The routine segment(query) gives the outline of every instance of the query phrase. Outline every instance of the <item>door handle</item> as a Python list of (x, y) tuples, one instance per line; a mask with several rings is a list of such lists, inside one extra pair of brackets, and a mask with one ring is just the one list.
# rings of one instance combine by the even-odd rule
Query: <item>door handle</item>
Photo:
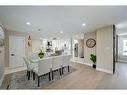
[(15, 56), (15, 54), (11, 54), (11, 56)]

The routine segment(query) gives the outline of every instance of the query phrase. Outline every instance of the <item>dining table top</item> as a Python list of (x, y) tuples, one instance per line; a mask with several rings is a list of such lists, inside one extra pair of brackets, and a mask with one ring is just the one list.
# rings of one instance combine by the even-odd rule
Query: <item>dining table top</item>
[(33, 63), (38, 63), (40, 61), (47, 59), (58, 57), (69, 56), (71, 54), (60, 54), (62, 55), (54, 56), (44, 56), (41, 60), (39, 57), (36, 59), (30, 59), (30, 62)]

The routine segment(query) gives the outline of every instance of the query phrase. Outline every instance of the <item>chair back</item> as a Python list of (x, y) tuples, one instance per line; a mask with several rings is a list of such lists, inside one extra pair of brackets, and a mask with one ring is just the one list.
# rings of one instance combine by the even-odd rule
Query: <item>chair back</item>
[(38, 75), (42, 75), (50, 72), (52, 64), (52, 58), (47, 58), (40, 60), (38, 66)]
[(62, 67), (68, 66), (70, 63), (70, 61), (71, 55), (67, 55), (63, 56), (63, 62)]
[(25, 57), (23, 57), (23, 61), (24, 60), (27, 67), (27, 70), (30, 71), (31, 69), (30, 65), (30, 61)]
[(30, 60), (37, 59), (39, 58), (37, 53), (32, 53), (29, 58)]
[(61, 68), (63, 61), (63, 56), (54, 56), (52, 60), (52, 70), (55, 70)]

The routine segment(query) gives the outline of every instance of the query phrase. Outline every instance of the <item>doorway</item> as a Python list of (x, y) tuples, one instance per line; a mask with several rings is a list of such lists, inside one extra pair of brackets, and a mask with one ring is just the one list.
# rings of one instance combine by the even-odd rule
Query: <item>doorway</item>
[(9, 68), (14, 69), (22, 67), (24, 67), (24, 63), (23, 58), (25, 55), (25, 37), (15, 36), (9, 36)]
[(118, 46), (117, 57), (117, 61), (120, 62), (127, 62), (127, 35), (118, 35)]
[(121, 29), (116, 29), (116, 45), (115, 49), (116, 55), (115, 56), (116, 70), (118, 72), (122, 75), (123, 72), (127, 72), (127, 32), (125, 31), (119, 30)]

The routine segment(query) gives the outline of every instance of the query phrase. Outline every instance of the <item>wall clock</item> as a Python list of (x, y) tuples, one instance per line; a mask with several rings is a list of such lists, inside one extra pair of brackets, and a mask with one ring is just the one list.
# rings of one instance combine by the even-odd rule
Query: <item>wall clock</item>
[(93, 39), (91, 38), (86, 41), (86, 46), (90, 48), (92, 48), (96, 45), (96, 41)]

